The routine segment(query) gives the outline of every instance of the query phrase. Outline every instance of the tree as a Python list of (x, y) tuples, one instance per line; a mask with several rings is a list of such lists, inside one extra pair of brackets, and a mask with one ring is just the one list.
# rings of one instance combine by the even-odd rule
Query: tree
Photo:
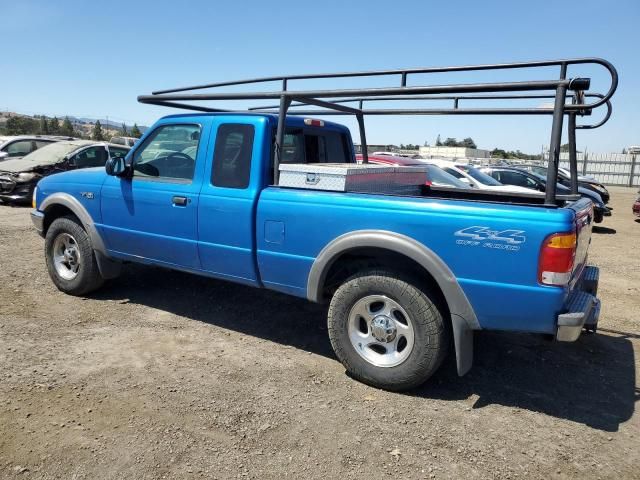
[(29, 117), (25, 116), (16, 115), (9, 118), (6, 123), (6, 131), (8, 135), (15, 135), (34, 134), (38, 132), (39, 124), (34, 118)]
[(123, 121), (121, 128), (121, 135), (126, 137), (127, 135), (128, 137), (128, 131), (125, 123)]
[(69, 118), (65, 117), (63, 121), (62, 125), (60, 128), (60, 134), (66, 136), (70, 136), (70, 137), (74, 136), (75, 133), (74, 128)]
[(60, 133), (60, 125), (59, 121), (56, 116), (55, 118), (50, 119), (48, 129), (50, 134), (55, 135), (56, 135)]
[(457, 147), (458, 145), (458, 143), (456, 139), (451, 137), (448, 137), (443, 143), (444, 146), (451, 147)]
[(623, 154), (627, 154), (627, 152), (626, 148), (623, 148), (621, 153)]
[(502, 158), (504, 159), (509, 158), (507, 152), (501, 149), (495, 148), (491, 151), (490, 157), (491, 155), (491, 158)]
[(442, 144), (440, 135), (438, 134), (435, 145), (437, 146), (441, 146), (444, 144)]
[(466, 148), (475, 149), (478, 147), (477, 146), (471, 137), (467, 137), (460, 142), (459, 146), (465, 147)]
[(133, 126), (131, 129), (130, 135), (135, 138), (140, 138), (142, 135), (141, 130), (140, 132), (139, 128), (135, 122)]
[(40, 117), (39, 128), (39, 133), (46, 135), (49, 134), (49, 124), (45, 116), (44, 115)]
[(91, 137), (93, 140), (100, 141), (104, 141), (105, 139), (101, 124), (99, 120), (97, 120), (93, 127)]

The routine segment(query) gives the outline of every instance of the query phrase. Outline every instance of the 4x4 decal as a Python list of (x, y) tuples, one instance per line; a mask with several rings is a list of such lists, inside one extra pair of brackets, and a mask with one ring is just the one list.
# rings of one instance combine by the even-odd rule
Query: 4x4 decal
[(480, 226), (474, 226), (459, 230), (453, 234), (457, 237), (464, 237), (456, 240), (457, 245), (472, 246), (481, 246), (487, 248), (491, 248), (505, 250), (516, 251), (520, 249), (519, 245), (526, 242), (525, 231), (513, 229), (499, 230), (494, 230), (488, 227)]

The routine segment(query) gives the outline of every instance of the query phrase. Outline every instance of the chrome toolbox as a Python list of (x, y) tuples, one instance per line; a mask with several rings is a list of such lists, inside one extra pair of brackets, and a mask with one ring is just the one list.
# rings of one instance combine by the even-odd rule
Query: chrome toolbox
[(280, 164), (279, 186), (284, 187), (331, 191), (369, 193), (379, 193), (413, 195), (420, 195), (420, 186), (427, 181), (427, 167), (404, 167), (369, 164), (341, 163), (325, 164), (313, 163), (315, 164)]

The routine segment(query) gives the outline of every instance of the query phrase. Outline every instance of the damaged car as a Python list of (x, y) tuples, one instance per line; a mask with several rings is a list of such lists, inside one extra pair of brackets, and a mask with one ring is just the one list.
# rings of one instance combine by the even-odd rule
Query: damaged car
[(124, 157), (129, 152), (129, 147), (102, 142), (83, 140), (72, 140), (70, 141), (59, 141), (43, 147), (19, 159), (10, 159), (0, 163), (0, 200), (9, 203), (26, 203), (30, 204), (34, 188), (40, 179), (51, 174), (82, 168), (103, 167), (110, 157)]

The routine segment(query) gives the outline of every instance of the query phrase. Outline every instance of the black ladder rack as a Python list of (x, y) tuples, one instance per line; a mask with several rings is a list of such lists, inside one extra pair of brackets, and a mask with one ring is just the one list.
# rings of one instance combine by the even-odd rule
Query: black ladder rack
[[(578, 193), (575, 129), (593, 129), (605, 124), (611, 114), (611, 99), (617, 87), (618, 75), (613, 65), (605, 60), (597, 58), (579, 58), (557, 60), (464, 66), (434, 67), (265, 77), (252, 79), (213, 83), (162, 90), (138, 97), (138, 102), (205, 112), (236, 112), (240, 111), (182, 102), (219, 102), (239, 100), (279, 100), (279, 105), (254, 106), (241, 111), (278, 114), (274, 161), (274, 184), (278, 184), (279, 166), (285, 130), (285, 121), (287, 113), (302, 115), (354, 115), (358, 122), (364, 162), (368, 161), (364, 117), (368, 115), (552, 115), (552, 124), (545, 204), (555, 206), (557, 173), (564, 116), (567, 115), (571, 185), (571, 194)], [(520, 70), (559, 66), (558, 78), (551, 80), (529, 80), (505, 82), (430, 85), (408, 86), (409, 76), (450, 72), (497, 71)], [(400, 85), (387, 87), (316, 90), (291, 90), (290, 83), (297, 80), (311, 80), (365, 77), (398, 77)], [(606, 69), (610, 76), (610, 87), (606, 93), (589, 92), (590, 78), (567, 78), (568, 68), (573, 65), (589, 65)], [(367, 102), (450, 100), (453, 104), (445, 108), (364, 108)], [(554, 107), (528, 108), (505, 106), (510, 100), (553, 99)], [(242, 85), (259, 86), (278, 81), (282, 89), (247, 92), (225, 92), (223, 88)], [(587, 116), (600, 106), (607, 108), (603, 119), (596, 123), (577, 125), (577, 116)], [(494, 101), (498, 106), (486, 108), (459, 107), (470, 100)], [(193, 93), (200, 90), (209, 90), (205, 93)]]

